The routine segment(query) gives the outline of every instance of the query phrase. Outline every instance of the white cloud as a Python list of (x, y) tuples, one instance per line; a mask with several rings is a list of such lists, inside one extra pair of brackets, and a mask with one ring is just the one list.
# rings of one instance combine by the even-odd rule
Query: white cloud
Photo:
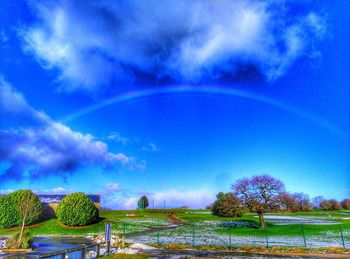
[(154, 143), (150, 143), (142, 147), (143, 152), (144, 151), (155, 152), (159, 151), (159, 149)]
[(18, 118), (26, 117), (25, 121), (30, 117), (32, 125), (24, 127), (18, 129), (0, 130), (0, 160), (9, 162), (11, 165), (2, 176), (2, 180), (9, 179), (14, 179), (18, 180), (22, 178), (26, 170), (31, 177), (39, 177), (48, 174), (66, 175), (83, 166), (93, 165), (107, 168), (111, 168), (118, 163), (130, 170), (144, 170), (146, 165), (145, 161), (138, 161), (136, 158), (127, 156), (121, 153), (113, 153), (109, 151), (106, 143), (95, 139), (92, 135), (78, 132), (71, 129), (67, 126), (54, 121), (45, 114), (34, 109), (29, 105), (21, 94), (15, 90), (8, 84), (2, 80), (0, 83), (0, 113), (3, 116), (15, 116)]
[(135, 209), (137, 206), (137, 201), (142, 195), (146, 194), (150, 203), (150, 207), (154, 205), (158, 208), (162, 208), (165, 200), (165, 205), (168, 209), (170, 207), (177, 208), (183, 206), (187, 206), (191, 208), (204, 208), (215, 200), (215, 194), (213, 190), (205, 189), (165, 189), (167, 190), (152, 192), (138, 192), (127, 190), (123, 190), (119, 193), (111, 192), (105, 192), (102, 198), (102, 207), (114, 208), (123, 209)]
[(125, 145), (129, 143), (130, 142), (129, 138), (121, 136), (119, 133), (115, 132), (113, 133), (111, 133), (108, 137), (108, 139), (113, 141), (117, 143), (122, 143), (120, 144)]
[(0, 189), (0, 195), (3, 195), (11, 193), (15, 191), (16, 190), (10, 189)]
[(307, 53), (316, 52), (316, 43), (325, 35), (326, 29), (325, 19), (313, 11), (298, 15), (289, 12), (287, 1), (266, 1), (245, 0), (213, 2), (209, 0), (193, 1), (131, 1), (127, 2), (105, 1), (71, 1), (63, 0), (39, 2), (35, 4), (39, 22), (28, 28), (22, 29), (22, 35), (26, 43), (25, 49), (33, 54), (44, 67), (50, 69), (58, 69), (61, 73), (59, 79), (65, 82), (64, 87), (68, 92), (80, 89), (93, 91), (111, 82), (115, 85), (128, 83), (132, 83), (140, 72), (152, 75), (156, 78), (164, 77), (183, 82), (196, 82), (218, 78), (223, 74), (235, 74), (241, 64), (253, 64), (271, 81), (283, 75), (296, 60)]
[(120, 191), (120, 185), (117, 183), (109, 183), (105, 185), (105, 189), (109, 191), (113, 191), (117, 192)]

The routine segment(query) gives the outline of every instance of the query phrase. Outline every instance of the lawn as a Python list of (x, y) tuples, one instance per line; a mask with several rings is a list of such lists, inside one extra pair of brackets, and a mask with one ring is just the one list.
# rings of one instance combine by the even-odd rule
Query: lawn
[[(101, 222), (89, 226), (72, 228), (63, 226), (55, 219), (50, 219), (29, 227), (31, 231), (34, 235), (85, 235), (103, 233), (104, 229), (104, 224), (109, 221), (112, 225), (112, 232), (119, 234), (124, 234), (143, 231), (152, 227), (162, 226), (170, 224), (165, 213), (171, 212), (177, 218), (183, 221), (185, 225), (173, 230), (161, 231), (152, 235), (192, 235), (195, 230), (195, 234), (204, 233), (212, 235), (256, 236), (264, 237), (266, 233), (264, 230), (257, 229), (258, 221), (256, 214), (246, 213), (240, 218), (225, 218), (212, 215), (208, 210), (154, 210), (150, 209), (143, 211), (100, 211)], [(328, 219), (341, 223), (336, 225), (316, 225), (304, 224), (303, 230), (301, 224), (289, 225), (276, 225), (272, 224), (267, 220), (267, 234), (270, 236), (301, 236), (304, 230), (305, 236), (324, 235), (327, 233), (330, 235), (338, 236), (342, 227), (346, 240), (350, 232), (350, 221), (346, 215), (349, 211), (342, 211), (316, 211), (299, 213), (267, 214), (268, 215), (298, 216)], [(0, 230), (0, 235), (8, 235), (14, 232), (14, 229), (6, 230)], [(236, 221), (239, 226), (228, 226), (227, 223), (234, 225)], [(129, 216), (134, 213), (136, 216)]]
[[(146, 230), (150, 226), (169, 224), (168, 223), (165, 212), (152, 212), (144, 211), (146, 212), (130, 211), (100, 211), (100, 222), (88, 226), (80, 227), (67, 227), (60, 225), (57, 219), (50, 219), (28, 227), (34, 235), (85, 235), (103, 233), (104, 229), (104, 225), (107, 221), (111, 223), (113, 232), (119, 233), (119, 234), (136, 232)], [(9, 235), (16, 231), (16, 229), (13, 228), (9, 229), (0, 229), (0, 235)], [(126, 216), (131, 214), (132, 212), (137, 216), (134, 217)]]

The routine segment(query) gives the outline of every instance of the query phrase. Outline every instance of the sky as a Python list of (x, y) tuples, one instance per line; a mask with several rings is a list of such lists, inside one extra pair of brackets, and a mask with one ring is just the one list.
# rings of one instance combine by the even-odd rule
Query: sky
[(7, 193), (18, 189), (29, 188), (40, 194), (61, 194), (81, 191), (91, 194), (101, 194), (103, 208), (135, 209), (140, 195), (147, 195), (152, 206), (163, 207), (189, 206), (193, 208), (203, 208), (213, 202), (218, 191), (229, 192), (233, 183), (240, 178), (263, 174), (268, 174), (283, 181), (289, 192), (306, 192), (311, 198), (319, 195), (340, 200), (350, 196), (350, 104), (350, 58), (349, 1), (274, 0), (216, 1), (203, 0), (149, 1), (28, 1), (0, 1), (0, 157), (0, 193)]

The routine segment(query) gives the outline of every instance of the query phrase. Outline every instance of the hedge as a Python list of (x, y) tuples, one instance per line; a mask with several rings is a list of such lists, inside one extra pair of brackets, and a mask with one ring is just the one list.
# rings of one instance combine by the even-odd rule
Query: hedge
[(73, 193), (68, 195), (63, 199), (60, 202), (57, 207), (56, 214), (59, 221), (65, 225), (72, 226), (82, 226), (90, 224), (94, 222), (98, 219), (99, 212), (92, 200), (88, 198), (88, 196), (83, 193), (79, 192), (80, 193)]

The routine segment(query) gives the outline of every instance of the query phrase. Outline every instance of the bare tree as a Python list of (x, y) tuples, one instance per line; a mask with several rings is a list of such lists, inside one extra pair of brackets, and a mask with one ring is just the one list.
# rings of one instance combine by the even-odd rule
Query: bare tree
[(343, 209), (350, 209), (350, 199), (344, 199), (341, 201), (341, 205)]
[(329, 199), (331, 200), (325, 200), (320, 203), (320, 208), (323, 210), (337, 210), (341, 209), (341, 205), (340, 204), (337, 200), (333, 199)]
[(297, 202), (296, 198), (292, 194), (285, 192), (279, 196), (279, 199), (281, 203), (281, 209), (284, 211), (294, 212), (298, 210)]
[(316, 196), (318, 197), (314, 197), (312, 200), (313, 208), (316, 209), (320, 209), (320, 204), (326, 199), (322, 196)]
[(280, 202), (279, 197), (285, 190), (283, 182), (268, 175), (261, 175), (259, 176), (254, 176), (251, 178), (245, 178), (238, 180), (232, 185), (232, 189), (237, 198), (244, 204), (247, 209), (251, 212), (257, 213), (259, 218), (260, 228), (265, 228), (264, 213), (278, 209), (280, 206)]
[(297, 211), (311, 211), (312, 209), (312, 205), (311, 203), (308, 195), (304, 193), (294, 193), (293, 196), (295, 197), (297, 204)]

